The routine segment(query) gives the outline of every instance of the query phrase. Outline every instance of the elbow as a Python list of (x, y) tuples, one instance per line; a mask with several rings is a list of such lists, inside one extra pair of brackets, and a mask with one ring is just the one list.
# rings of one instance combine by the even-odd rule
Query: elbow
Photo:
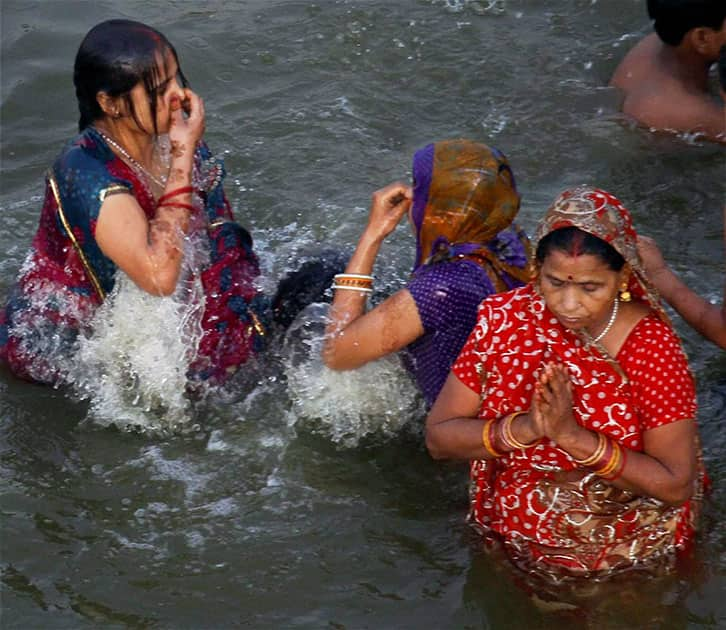
[(153, 289), (149, 292), (157, 296), (162, 297), (168, 297), (174, 294), (176, 287), (176, 283), (165, 283), (167, 284), (154, 285)]
[(346, 371), (356, 369), (365, 365), (368, 361), (341, 347), (336, 342), (337, 336), (331, 336), (325, 340), (321, 353), (321, 358), (325, 366), (330, 369), (336, 371)]
[(336, 371), (340, 371), (344, 369), (335, 354), (335, 353), (325, 348), (324, 347), (321, 356), (323, 363), (328, 369)]
[(676, 506), (682, 505), (690, 499), (694, 493), (696, 484), (695, 475), (691, 474), (686, 478), (680, 479), (676, 479), (659, 493), (658, 499), (669, 505)]
[(329, 369), (336, 371), (340, 371), (345, 369), (342, 362), (331, 343), (326, 341), (321, 352), (321, 357), (324, 365)]
[(153, 279), (149, 287), (144, 289), (150, 294), (161, 297), (168, 297), (174, 294), (177, 284), (177, 280), (175, 276), (174, 278), (161, 279), (157, 278)]
[(694, 483), (692, 479), (687, 482), (676, 485), (668, 490), (662, 498), (663, 501), (668, 504), (674, 506), (678, 506), (683, 504), (689, 500), (693, 496), (694, 490)]
[(164, 273), (158, 272), (134, 281), (140, 289), (152, 295), (160, 297), (168, 297), (174, 294), (177, 286), (178, 278), (178, 273)]
[(435, 460), (441, 460), (448, 459), (447, 454), (444, 449), (437, 433), (436, 426), (426, 427), (425, 436), (425, 444), (430, 456)]

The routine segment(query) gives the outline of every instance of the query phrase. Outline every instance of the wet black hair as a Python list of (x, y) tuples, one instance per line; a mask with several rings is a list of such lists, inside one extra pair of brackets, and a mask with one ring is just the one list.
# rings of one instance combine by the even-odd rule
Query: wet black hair
[(721, 47), (718, 62), (718, 73), (721, 89), (726, 93), (726, 45)]
[(664, 43), (674, 46), (678, 46), (687, 32), (693, 28), (706, 27), (720, 31), (726, 19), (726, 0), (647, 0), (647, 9), (649, 17), (654, 21), (654, 29)]
[(331, 302), (328, 290), (333, 282), (335, 274), (341, 273), (345, 270), (350, 254), (334, 250), (323, 250), (312, 259), (305, 262), (296, 270), (288, 274), (280, 281), (275, 295), (272, 301), (273, 322), (282, 329), (286, 329), (306, 306), (315, 302)]
[(607, 242), (576, 227), (570, 226), (554, 230), (545, 236), (539, 241), (535, 255), (538, 263), (542, 264), (553, 251), (560, 251), (570, 256), (589, 255), (597, 256), (612, 270), (618, 272), (624, 267), (626, 261), (618, 251)]
[[(74, 82), (80, 115), (79, 132), (103, 116), (103, 112), (97, 101), (97, 92), (104, 92), (113, 97), (122, 97), (137, 124), (141, 125), (131, 99), (130, 90), (141, 81), (148, 95), (154, 128), (156, 134), (157, 88), (162, 77), (158, 64), (160, 57), (166, 65), (167, 53), (171, 53), (178, 65), (178, 58), (175, 48), (163, 34), (146, 24), (126, 19), (113, 19), (96, 24), (85, 36), (76, 55), (74, 67)], [(179, 69), (178, 78), (183, 87), (189, 86), (183, 74)]]

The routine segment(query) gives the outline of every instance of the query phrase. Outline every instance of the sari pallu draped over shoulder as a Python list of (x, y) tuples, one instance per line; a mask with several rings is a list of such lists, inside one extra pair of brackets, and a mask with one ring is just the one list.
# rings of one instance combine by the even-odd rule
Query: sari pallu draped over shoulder
[[(695, 385), (679, 340), (658, 309), (636, 324), (616, 357), (610, 357), (602, 347), (561, 325), (532, 284), (486, 299), (480, 307), (478, 322), (453, 368), (460, 380), (482, 395), (479, 418), (492, 419), (530, 408), (539, 370), (551, 360), (566, 365), (572, 382), (573, 410), (577, 421), (589, 430), (605, 434), (632, 451), (643, 451), (643, 432), (676, 421), (696, 417)], [(705, 480), (701, 454), (692, 498), (683, 505), (674, 506), (618, 488), (584, 468), (547, 438), (524, 450), (513, 451), (496, 460), (472, 460), (469, 521), (483, 534), (502, 542), (511, 560), (523, 570), (557, 581), (577, 576), (596, 578), (636, 568), (671, 567), (677, 554), (693, 539)], [(575, 225), (602, 238), (605, 233), (618, 236), (610, 242), (640, 269), (627, 247), (635, 243), (629, 216), (616, 199), (604, 192), (585, 188), (563, 194), (547, 214), (537, 238), (564, 225)], [(641, 299), (658, 301), (643, 276), (635, 271), (630, 285)], [(573, 213), (572, 198), (578, 199), (577, 215)]]

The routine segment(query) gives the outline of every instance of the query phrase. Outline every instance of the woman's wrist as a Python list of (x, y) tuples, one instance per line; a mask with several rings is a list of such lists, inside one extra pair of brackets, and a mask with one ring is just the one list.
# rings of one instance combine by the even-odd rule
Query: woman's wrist
[(598, 434), (579, 425), (577, 425), (570, 430), (557, 436), (554, 440), (559, 447), (576, 459), (581, 459), (586, 458), (592, 454), (598, 445)]
[(542, 436), (538, 434), (532, 423), (527, 419), (528, 411), (518, 411), (484, 422), (481, 435), (482, 446), (488, 455), (495, 458), (516, 450), (524, 450), (536, 444)]

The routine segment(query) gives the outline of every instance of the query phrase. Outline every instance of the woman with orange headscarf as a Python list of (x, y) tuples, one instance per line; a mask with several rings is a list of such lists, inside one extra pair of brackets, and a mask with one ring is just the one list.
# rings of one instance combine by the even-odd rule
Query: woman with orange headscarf
[[(508, 161), (502, 153), (483, 144), (466, 140), (450, 140), (430, 144), (416, 152), (413, 161), (413, 187), (397, 181), (374, 193), (368, 223), (343, 274), (337, 274), (333, 286), (334, 294), (322, 357), (328, 367), (339, 370), (354, 369), (390, 353), (406, 348), (407, 362), (429, 406), (435, 400), (453, 362), (475, 323), (478, 304), (490, 294), (519, 286), (527, 281), (529, 243), (525, 234), (512, 222), (519, 209), (520, 199)], [(366, 299), (372, 291), (372, 270), (382, 242), (407, 212), (416, 237), (416, 257), (413, 272), (406, 286), (366, 313)]]

